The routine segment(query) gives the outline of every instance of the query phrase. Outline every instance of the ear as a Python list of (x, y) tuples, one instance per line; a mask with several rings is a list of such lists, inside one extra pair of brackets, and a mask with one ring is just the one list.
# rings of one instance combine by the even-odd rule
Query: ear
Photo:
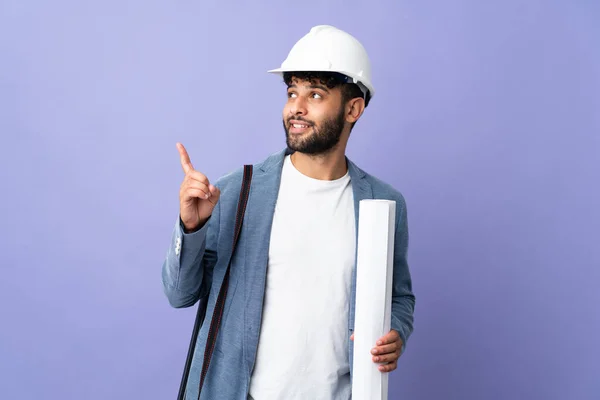
[(364, 111), (365, 107), (365, 99), (358, 97), (349, 100), (346, 106), (346, 117), (345, 119), (347, 123), (353, 124), (360, 118)]

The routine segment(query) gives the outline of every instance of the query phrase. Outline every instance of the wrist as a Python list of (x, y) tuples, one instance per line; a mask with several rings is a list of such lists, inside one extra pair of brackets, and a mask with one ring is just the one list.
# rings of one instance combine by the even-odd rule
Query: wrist
[(182, 229), (185, 234), (191, 234), (196, 232), (203, 228), (206, 223), (208, 220), (208, 218), (199, 220), (194, 224), (186, 223), (180, 218), (181, 225)]

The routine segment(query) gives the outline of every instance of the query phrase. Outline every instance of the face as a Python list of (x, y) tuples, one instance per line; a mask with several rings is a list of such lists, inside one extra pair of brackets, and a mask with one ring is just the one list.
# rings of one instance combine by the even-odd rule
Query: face
[(345, 124), (345, 112), (342, 102), (341, 88), (330, 89), (316, 81), (311, 82), (294, 78), (290, 83), (287, 94), (288, 99), (283, 111), (283, 123), (286, 134), (287, 145), (291, 150), (306, 154), (315, 155), (327, 153), (339, 143)]

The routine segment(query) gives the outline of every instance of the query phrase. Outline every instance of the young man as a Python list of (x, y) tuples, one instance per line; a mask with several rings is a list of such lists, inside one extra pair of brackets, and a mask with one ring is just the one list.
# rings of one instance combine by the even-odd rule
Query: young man
[[(282, 112), (287, 148), (256, 164), (244, 222), (236, 251), (233, 255), (227, 297), (212, 359), (202, 388), (201, 399), (310, 400), (347, 400), (351, 397), (358, 204), (361, 199), (389, 199), (397, 202), (391, 331), (373, 345), (372, 358), (383, 374), (394, 370), (413, 328), (414, 297), (406, 258), (408, 238), (405, 200), (398, 191), (361, 170), (344, 155), (352, 127), (358, 121), (374, 93), (370, 77), (370, 63), (365, 49), (354, 37), (331, 26), (316, 26), (295, 44), (280, 69), (268, 71), (282, 75), (287, 86), (288, 99)], [(242, 178), (241, 168), (213, 183), (193, 166), (183, 145), (177, 144), (185, 176), (180, 191), (180, 215), (174, 230), (172, 242), (162, 269), (164, 289), (171, 305), (176, 308), (193, 306), (202, 296), (209, 295), (206, 319), (200, 331), (186, 391), (187, 398), (196, 400), (210, 321), (231, 254), (235, 217)]]

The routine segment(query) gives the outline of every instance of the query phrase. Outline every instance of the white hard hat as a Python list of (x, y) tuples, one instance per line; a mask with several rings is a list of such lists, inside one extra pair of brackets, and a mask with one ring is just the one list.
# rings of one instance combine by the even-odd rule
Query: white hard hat
[(279, 68), (267, 71), (281, 75), (285, 72), (301, 72), (305, 71), (328, 72), (336, 72), (351, 78), (349, 82), (358, 84), (362, 90), (368, 89), (370, 96), (374, 96), (374, 89), (371, 79), (371, 66), (366, 50), (358, 40), (349, 34), (337, 28), (327, 25), (320, 25), (314, 27), (294, 45), (288, 55)]

